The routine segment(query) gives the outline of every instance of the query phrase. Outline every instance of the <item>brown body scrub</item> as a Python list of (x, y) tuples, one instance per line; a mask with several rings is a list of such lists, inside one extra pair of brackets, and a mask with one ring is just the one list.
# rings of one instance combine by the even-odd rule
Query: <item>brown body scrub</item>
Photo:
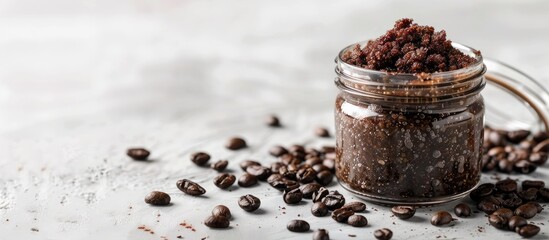
[(396, 22), (395, 27), (376, 40), (367, 42), (362, 49), (359, 44), (344, 49), (340, 54), (338, 60), (336, 85), (342, 90), (336, 100), (335, 114), (336, 132), (336, 174), (343, 187), (368, 199), (384, 203), (433, 204), (452, 200), (464, 195), (476, 186), (480, 179), (480, 161), (482, 153), (484, 104), (480, 91), (484, 85), (483, 74), (485, 70), (478, 51), (465, 47), (469, 55), (459, 50), (447, 39), (444, 31), (435, 32), (433, 27), (414, 25), (411, 19), (403, 19)]

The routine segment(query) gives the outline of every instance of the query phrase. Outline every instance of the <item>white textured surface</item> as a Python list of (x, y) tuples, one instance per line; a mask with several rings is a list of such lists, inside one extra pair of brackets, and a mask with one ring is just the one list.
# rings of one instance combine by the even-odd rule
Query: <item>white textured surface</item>
[[(337, 91), (333, 84), (333, 57), (346, 45), (382, 34), (399, 17), (413, 17), (420, 23), (446, 29), (451, 39), (481, 49), (484, 55), (507, 62), (529, 73), (549, 87), (549, 24), (549, 1), (457, 1), (450, 3), (418, 2), (418, 7), (408, 1), (277, 1), (261, 3), (257, 1), (146, 1), (2, 0), (0, 4), (0, 234), (0, 239), (162, 239), (175, 239), (180, 235), (187, 239), (250, 239), (260, 236), (264, 239), (309, 239), (311, 235), (290, 233), (284, 228), (288, 219), (303, 218), (310, 222), (312, 228), (328, 228), (332, 239), (347, 239), (349, 234), (357, 234), (356, 239), (372, 239), (372, 232), (379, 227), (393, 228), (395, 239), (470, 238), (498, 239), (517, 238), (516, 234), (496, 230), (488, 225), (482, 213), (470, 219), (460, 219), (451, 227), (437, 228), (428, 223), (431, 208), (419, 210), (413, 221), (401, 221), (392, 217), (386, 208), (368, 204), (369, 227), (355, 228), (336, 223), (330, 217), (316, 218), (309, 213), (310, 205), (286, 206), (285, 215), (279, 207), (285, 206), (278, 192), (264, 183), (252, 189), (237, 188), (230, 192), (217, 189), (211, 182), (214, 172), (192, 166), (188, 160), (189, 152), (202, 149), (211, 153), (214, 159), (226, 158), (230, 160), (229, 168), (239, 174), (238, 161), (248, 158), (272, 162), (266, 151), (271, 144), (303, 143), (320, 146), (334, 141), (317, 139), (310, 133), (314, 125), (333, 126), (333, 100)], [(222, 203), (228, 205), (235, 216), (229, 230), (210, 230), (201, 224), (213, 206)], [(186, 197), (175, 188), (175, 181), (182, 177), (193, 178), (209, 190), (204, 198)], [(252, 192), (262, 199), (261, 213), (244, 213), (236, 204), (237, 196)], [(149, 207), (142, 199), (152, 189), (171, 193), (173, 207)], [(144, 146), (152, 150), (153, 161), (146, 163), (130, 161), (124, 154), (127, 146)], [(224, 140), (234, 134), (247, 138), (251, 148), (234, 153), (222, 148)], [(262, 126), (263, 115), (271, 112), (279, 113), (286, 127), (274, 130)], [(549, 224), (548, 212), (531, 219), (537, 223)], [(547, 179), (549, 170), (545, 167), (532, 176)], [(137, 229), (142, 224), (154, 230), (155, 235)], [(549, 231), (542, 226), (542, 233), (535, 239), (547, 239)], [(194, 226), (195, 232), (178, 225), (184, 221)], [(452, 204), (432, 209), (449, 209)]]

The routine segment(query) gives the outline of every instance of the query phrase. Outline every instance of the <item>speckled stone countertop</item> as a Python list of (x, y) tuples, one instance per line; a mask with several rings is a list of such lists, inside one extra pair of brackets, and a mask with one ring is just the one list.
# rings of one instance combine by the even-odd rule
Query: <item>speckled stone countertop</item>
[[(255, 159), (267, 163), (275, 161), (266, 151), (274, 144), (289, 145), (295, 143), (319, 146), (335, 143), (334, 139), (318, 139), (311, 131), (316, 126), (328, 126), (333, 132), (333, 106), (337, 90), (333, 83), (333, 60), (338, 51), (349, 44), (380, 35), (400, 17), (412, 17), (419, 23), (446, 29), (450, 39), (482, 50), (483, 55), (506, 62), (528, 73), (549, 88), (549, 23), (549, 1), (457, 1), (453, 2), (409, 1), (278, 1), (261, 3), (257, 1), (140, 1), (0, 0), (0, 185), (0, 239), (175, 239), (179, 236), (184, 239), (311, 239), (311, 233), (290, 233), (285, 227), (288, 221), (295, 218), (309, 221), (312, 229), (327, 228), (332, 239), (373, 239), (373, 230), (383, 227), (393, 229), (395, 239), (492, 239), (519, 238), (515, 233), (501, 231), (489, 226), (485, 214), (475, 214), (472, 218), (456, 220), (449, 227), (435, 227), (429, 224), (430, 215), (437, 209), (451, 209), (454, 204), (422, 209), (408, 222), (393, 217), (388, 208), (367, 203), (368, 227), (355, 228), (335, 222), (330, 217), (316, 218), (309, 213), (311, 202), (286, 207), (279, 192), (264, 183), (249, 189), (235, 188), (231, 191), (220, 190), (212, 184), (215, 171), (196, 167), (187, 159), (192, 151), (202, 150), (211, 153), (213, 159), (228, 158), (230, 171), (240, 174), (238, 163), (245, 159)], [(234, 216), (229, 230), (210, 230), (201, 223), (217, 203), (230, 206)], [(188, 197), (175, 188), (175, 182), (182, 177), (194, 179), (209, 190), (204, 197)], [(151, 207), (144, 203), (143, 197), (153, 189), (171, 193), (173, 205), (165, 207)], [(238, 196), (252, 193), (262, 199), (261, 212), (245, 213), (237, 205)], [(124, 153), (129, 146), (144, 146), (152, 151), (152, 162), (131, 161)], [(225, 140), (235, 134), (244, 137), (251, 147), (233, 153), (223, 147)], [(548, 239), (549, 214), (545, 212), (530, 220), (542, 226), (542, 232), (533, 239)], [(263, 125), (263, 117), (269, 113), (277, 113), (286, 127), (274, 130)], [(511, 176), (519, 179), (540, 178), (548, 181), (549, 170), (547, 166), (528, 176)], [(344, 192), (348, 201), (355, 198), (333, 183), (329, 187)], [(495, 175), (485, 173), (483, 181), (490, 181)]]

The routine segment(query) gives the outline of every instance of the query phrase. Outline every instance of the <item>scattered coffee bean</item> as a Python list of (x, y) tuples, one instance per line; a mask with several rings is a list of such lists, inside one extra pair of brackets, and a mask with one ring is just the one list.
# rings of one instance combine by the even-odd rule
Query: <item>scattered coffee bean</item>
[(143, 148), (131, 148), (127, 150), (127, 156), (128, 156), (134, 160), (147, 160), (148, 156), (149, 158), (150, 153), (149, 151)]
[(477, 205), (477, 209), (486, 213), (487, 214), (491, 214), (501, 207), (498, 204), (488, 200), (481, 200)]
[(296, 176), (297, 180), (302, 183), (309, 183), (315, 180), (316, 176), (316, 171), (313, 169), (309, 167), (305, 168), (303, 168), (297, 171)]
[(507, 134), (507, 139), (508, 141), (516, 144), (527, 138), (531, 133), (530, 131), (526, 130), (517, 130), (513, 131), (509, 131)]
[(228, 219), (228, 218), (225, 217), (220, 215), (212, 215), (214, 216), (209, 216), (204, 222), (205, 225), (211, 228), (228, 228), (230, 223)]
[(519, 197), (515, 195), (515, 196), (510, 197), (502, 201), (500, 205), (505, 208), (514, 209), (518, 207), (523, 204), (523, 202)]
[(528, 224), (526, 219), (522, 217), (518, 216), (512, 216), (508, 221), (508, 229), (512, 231), (518, 231), (518, 227), (519, 228)]
[(497, 191), (507, 193), (512, 192), (516, 192), (518, 187), (517, 182), (514, 180), (507, 178), (507, 179), (499, 181), (495, 184), (496, 189)]
[(267, 181), (267, 183), (271, 184), (276, 181), (280, 181), (285, 179), (284, 178), (281, 174), (275, 173), (272, 174), (268, 177), (266, 181)]
[(533, 172), (537, 169), (536, 165), (532, 164), (527, 160), (520, 160), (514, 164), (514, 168), (515, 172), (524, 174), (528, 174)]
[(494, 131), (496, 130), (492, 131), (489, 131), (487, 135), (485, 135), (486, 139), (489, 141), (492, 146), (502, 146), (505, 144), (505, 140), (502, 134), (498, 131)]
[(216, 186), (222, 189), (226, 189), (233, 185), (236, 180), (236, 178), (234, 175), (225, 173), (222, 173), (215, 177), (213, 181)]
[(192, 162), (199, 166), (202, 166), (206, 164), (210, 159), (210, 155), (204, 152), (198, 152), (191, 154), (190, 159)]
[(312, 205), (311, 209), (311, 213), (315, 216), (320, 217), (325, 216), (327, 215), (329, 210), (325, 204), (321, 202), (316, 202)]
[(268, 126), (273, 127), (279, 127), (281, 126), (279, 118), (275, 115), (268, 115), (265, 120), (265, 122)]
[(329, 210), (334, 210), (342, 207), (345, 203), (345, 198), (342, 196), (343, 195), (330, 193), (323, 198), (322, 201), (327, 206)]
[(346, 208), (351, 210), (356, 213), (365, 211), (367, 205), (361, 202), (354, 201), (352, 202), (346, 203), (346, 204), (342, 206), (342, 208)]
[(295, 204), (300, 203), (303, 197), (303, 194), (299, 188), (297, 188), (289, 191), (284, 191), (283, 196), (284, 202), (286, 202), (288, 204)]
[(544, 165), (547, 161), (549, 156), (548, 153), (544, 152), (533, 152), (529, 157), (529, 161), (533, 164), (537, 166), (539, 166)]
[(317, 202), (321, 201), (329, 194), (329, 190), (323, 187), (321, 187), (314, 193), (313, 194), (313, 199), (312, 197), (313, 202)]
[(527, 224), (527, 225), (520, 227), (518, 233), (521, 236), (525, 238), (529, 238), (534, 236), (538, 234), (540, 231), (540, 227), (537, 226), (532, 224)]
[(313, 193), (317, 191), (322, 187), (320, 184), (316, 183), (310, 183), (302, 185), (299, 188), (303, 194), (303, 198), (308, 199), (312, 199)]
[(230, 138), (225, 145), (226, 148), (232, 150), (237, 150), (248, 147), (247, 146), (246, 141), (243, 139), (239, 137), (232, 137), (234, 138)]
[(533, 140), (538, 143), (543, 141), (549, 139), (549, 132), (543, 131), (542, 131), (535, 133), (533, 136)]
[(362, 215), (352, 215), (347, 219), (347, 223), (352, 226), (357, 227), (363, 227), (367, 225), (368, 223), (367, 218)]
[(431, 224), (435, 226), (440, 226), (445, 225), (451, 223), (453, 219), (450, 213), (446, 211), (439, 211), (432, 215), (431, 222)]
[(299, 152), (300, 153), (305, 153), (305, 149), (304, 146), (297, 144), (295, 144), (291, 146), (290, 145), (289, 150), (290, 152), (295, 153)]
[(216, 162), (211, 164), (210, 167), (215, 170), (219, 172), (225, 170), (228, 165), (228, 161), (226, 160), (220, 160)]
[(259, 180), (265, 181), (271, 174), (272, 173), (270, 168), (265, 167), (256, 165), (251, 165), (246, 168), (246, 172), (257, 177), (258, 181)]
[(283, 155), (288, 153), (288, 150), (285, 148), (281, 146), (277, 145), (270, 148), (269, 152), (272, 156), (277, 157), (281, 157)]
[(309, 231), (310, 227), (309, 223), (303, 220), (292, 220), (288, 222), (287, 227), (288, 230), (294, 232), (305, 232)]
[(261, 202), (260, 199), (252, 195), (248, 194), (248, 195), (241, 196), (238, 202), (239, 206), (244, 210), (250, 212), (252, 212), (256, 210), (260, 207)]
[(478, 202), (484, 198), (490, 195), (494, 192), (495, 186), (494, 184), (490, 183), (485, 183), (480, 185), (470, 193), (470, 197), (473, 201)]
[(514, 215), (513, 211), (507, 208), (500, 208), (492, 213), (491, 215), (495, 215), (500, 216), (505, 219), (509, 219)]
[(525, 203), (527, 204), (531, 204), (535, 206), (537, 210), (537, 213), (541, 213), (543, 210), (543, 208), (540, 203), (532, 201), (530, 202)]
[(271, 183), (270, 184), (272, 187), (280, 191), (288, 191), (296, 189), (300, 187), (299, 183), (295, 181), (286, 179), (281, 179), (283, 180), (278, 180)]
[(258, 182), (257, 177), (254, 176), (248, 173), (245, 173), (239, 177), (238, 181), (238, 185), (242, 187), (250, 187), (256, 185)]
[(454, 213), (459, 217), (467, 217), (471, 216), (472, 211), (468, 204), (463, 203), (459, 203), (461, 204), (457, 204), (454, 208)]
[(309, 165), (310, 166), (320, 165), (323, 166), (322, 163), (323, 160), (319, 157), (315, 156), (311, 157), (310, 158), (308, 154), (305, 159), (305, 164)]
[(545, 183), (542, 181), (536, 181), (528, 180), (524, 180), (522, 183), (522, 189), (525, 190), (530, 189), (528, 188), (533, 188), (538, 189), (543, 188), (545, 187)]
[[(333, 181), (333, 175), (330, 170), (325, 170), (318, 173), (317, 173), (316, 177), (316, 181), (320, 184), (324, 186), (325, 186), (329, 184)], [(322, 164), (321, 166), (323, 166)]]
[(245, 170), (250, 166), (260, 166), (262, 165), (258, 162), (253, 160), (245, 160), (240, 163), (240, 166), (243, 171), (247, 171)]
[(148, 194), (145, 198), (145, 202), (151, 205), (160, 206), (170, 205), (169, 204), (171, 199), (169, 195), (166, 193), (158, 191), (152, 191), (152, 192)]
[(535, 188), (529, 188), (529, 189), (521, 191), (517, 193), (518, 197), (525, 201), (532, 201), (536, 200), (538, 196), (538, 192), (539, 190)]
[(374, 235), (376, 239), (381, 240), (389, 240), (391, 239), (393, 234), (391, 230), (387, 228), (381, 228), (383, 229), (378, 229), (374, 231)]
[(402, 219), (408, 219), (414, 216), (414, 215), (416, 211), (415, 207), (411, 206), (395, 206), (393, 207), (392, 207), (391, 211), (397, 218)]
[(502, 159), (497, 162), (497, 169), (499, 172), (506, 173), (512, 173), (514, 169), (514, 162), (504, 159)]
[(546, 202), (548, 202), (549, 200), (549, 189), (547, 188), (543, 188), (539, 189), (538, 193), (538, 197), (542, 200)]
[(348, 209), (344, 208), (340, 208), (333, 211), (331, 216), (333, 217), (331, 218), (338, 222), (346, 222), (349, 217), (354, 214), (354, 212)]
[[(287, 166), (284, 163), (280, 162), (272, 162), (270, 166), (271, 172), (275, 174), (279, 174), (280, 170), (280, 168)], [(268, 179), (267, 182), (269, 182)]]
[(329, 234), (327, 230), (323, 229), (319, 229), (315, 231), (313, 235), (313, 240), (329, 240)]
[(529, 219), (533, 217), (537, 214), (537, 206), (536, 206), (532, 204), (524, 204), (515, 209), (514, 213), (516, 214), (514, 215), (520, 216), (524, 218)]
[(497, 215), (491, 214), (488, 219), (488, 220), (490, 224), (491, 225), (498, 229), (507, 229), (508, 225), (507, 219), (504, 218), (504, 217)]
[(326, 128), (320, 127), (319, 127), (314, 130), (315, 135), (319, 137), (330, 137), (330, 133), (329, 132)]
[(181, 179), (183, 180), (178, 180), (176, 184), (177, 188), (183, 192), (189, 195), (195, 196), (202, 195), (207, 192), (206, 191), (206, 190), (198, 184), (190, 180), (186, 179)]
[(212, 215), (217, 216), (222, 216), (228, 219), (232, 218), (230, 217), (232, 216), (230, 211), (229, 208), (224, 205), (218, 205), (212, 209)]

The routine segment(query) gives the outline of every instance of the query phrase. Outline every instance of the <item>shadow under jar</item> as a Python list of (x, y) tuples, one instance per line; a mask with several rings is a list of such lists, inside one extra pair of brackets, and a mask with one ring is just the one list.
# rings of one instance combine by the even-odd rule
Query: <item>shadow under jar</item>
[(341, 57), (352, 45), (342, 50), (336, 59), (336, 85), (341, 90), (337, 97), (335, 109), (336, 139), (336, 174), (341, 185), (352, 193), (371, 201), (383, 204), (431, 205), (447, 202), (463, 197), (479, 183), (481, 172), (481, 163), (483, 136), (484, 102), (480, 93), (485, 84), (484, 74), (486, 70), (479, 52), (463, 45), (452, 43), (455, 48), (476, 59), (475, 63), (465, 68), (446, 72), (417, 74), (391, 73), (361, 68), (344, 62)]

